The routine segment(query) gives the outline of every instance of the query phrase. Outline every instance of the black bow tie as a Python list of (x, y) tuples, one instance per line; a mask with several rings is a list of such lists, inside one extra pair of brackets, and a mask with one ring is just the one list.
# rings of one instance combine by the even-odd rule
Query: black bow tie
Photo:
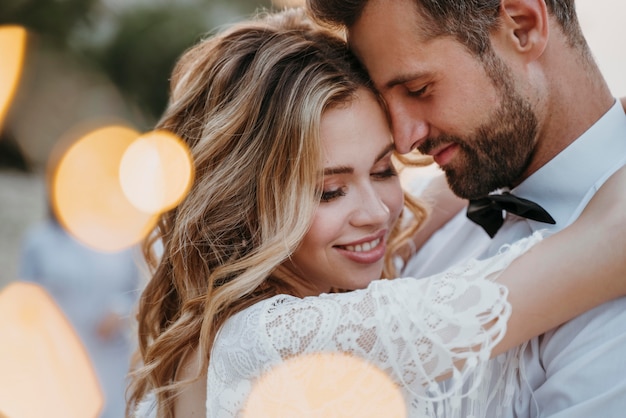
[(500, 195), (496, 194), (482, 198), (471, 200), (467, 210), (467, 217), (471, 220), (479, 225), (493, 238), (504, 222), (504, 215), (502, 211), (506, 211), (522, 217), (546, 223), (552, 224), (556, 223), (547, 211), (537, 204), (531, 201), (513, 195), (507, 192)]

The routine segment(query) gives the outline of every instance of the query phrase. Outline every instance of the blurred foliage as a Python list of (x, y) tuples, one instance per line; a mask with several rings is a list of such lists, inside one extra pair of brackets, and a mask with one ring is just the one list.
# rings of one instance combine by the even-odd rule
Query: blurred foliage
[(12, 23), (24, 25), (29, 29), (44, 36), (51, 42), (60, 46), (64, 45), (73, 31), (78, 25), (87, 24), (89, 19), (89, 13), (100, 0), (69, 0), (65, 1), (53, 0), (1, 0), (0, 5), (0, 24)]
[(40, 45), (65, 51), (77, 56), (90, 67), (99, 69), (117, 86), (132, 108), (137, 109), (148, 124), (154, 123), (166, 105), (168, 90), (168, 78), (175, 62), (182, 52), (215, 27), (248, 15), (258, 9), (271, 7), (271, 0), (224, 0), (148, 1), (134, 2), (129, 0), (20, 0), (0, 0), (0, 24), (21, 24), (36, 34)]
[(168, 79), (175, 61), (182, 52), (199, 39), (200, 35), (209, 29), (207, 19), (193, 8), (176, 6), (170, 6), (166, 8), (144, 7), (130, 10), (118, 19), (119, 28), (110, 41), (104, 46), (86, 51), (101, 67), (128, 98), (147, 114), (154, 117), (161, 113), (166, 103), (168, 91)]

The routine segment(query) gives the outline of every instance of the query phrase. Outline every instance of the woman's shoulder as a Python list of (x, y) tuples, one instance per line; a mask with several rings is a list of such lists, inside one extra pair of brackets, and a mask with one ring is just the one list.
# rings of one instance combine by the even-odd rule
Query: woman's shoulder
[(285, 308), (286, 306), (296, 304), (302, 299), (289, 295), (281, 294), (258, 302), (236, 313), (228, 318), (224, 323), (218, 332), (214, 342), (211, 356), (214, 358), (219, 357), (223, 353), (227, 355), (235, 351), (249, 352), (248, 348), (258, 346), (260, 340), (264, 335), (266, 328), (264, 324), (267, 320), (268, 315)]
[(234, 314), (227, 319), (219, 332), (221, 333), (225, 330), (235, 329), (240, 331), (243, 326), (243, 328), (250, 327), (255, 328), (255, 322), (266, 314), (274, 312), (283, 308), (297, 304), (304, 299), (285, 294), (280, 294), (258, 302)]

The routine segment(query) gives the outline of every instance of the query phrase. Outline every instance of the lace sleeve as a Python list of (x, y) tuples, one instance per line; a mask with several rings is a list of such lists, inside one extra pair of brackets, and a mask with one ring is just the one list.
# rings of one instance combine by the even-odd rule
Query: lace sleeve
[[(407, 405), (440, 401), (465, 394), (472, 388), (467, 382), (478, 382), (494, 346), (504, 335), (511, 308), (506, 300), (507, 289), (490, 279), (517, 257), (542, 238), (537, 234), (502, 250), (497, 256), (481, 261), (473, 260), (440, 274), (421, 280), (410, 278), (375, 281), (366, 289), (340, 294), (328, 294), (303, 299), (281, 295), (255, 305), (229, 319), (219, 333), (213, 348), (209, 367), (207, 408), (209, 417), (238, 416), (255, 379), (286, 359), (305, 353), (337, 351), (357, 356), (377, 366), (402, 388)], [(451, 377), (444, 388), (436, 382), (444, 376)]]

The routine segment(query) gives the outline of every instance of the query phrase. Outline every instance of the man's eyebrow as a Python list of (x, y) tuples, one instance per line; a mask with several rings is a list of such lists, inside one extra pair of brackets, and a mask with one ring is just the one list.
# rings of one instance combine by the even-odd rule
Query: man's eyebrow
[(415, 73), (400, 75), (394, 78), (387, 82), (384, 86), (385, 90), (389, 90), (396, 86), (424, 77), (426, 74), (423, 72), (415, 72)]

